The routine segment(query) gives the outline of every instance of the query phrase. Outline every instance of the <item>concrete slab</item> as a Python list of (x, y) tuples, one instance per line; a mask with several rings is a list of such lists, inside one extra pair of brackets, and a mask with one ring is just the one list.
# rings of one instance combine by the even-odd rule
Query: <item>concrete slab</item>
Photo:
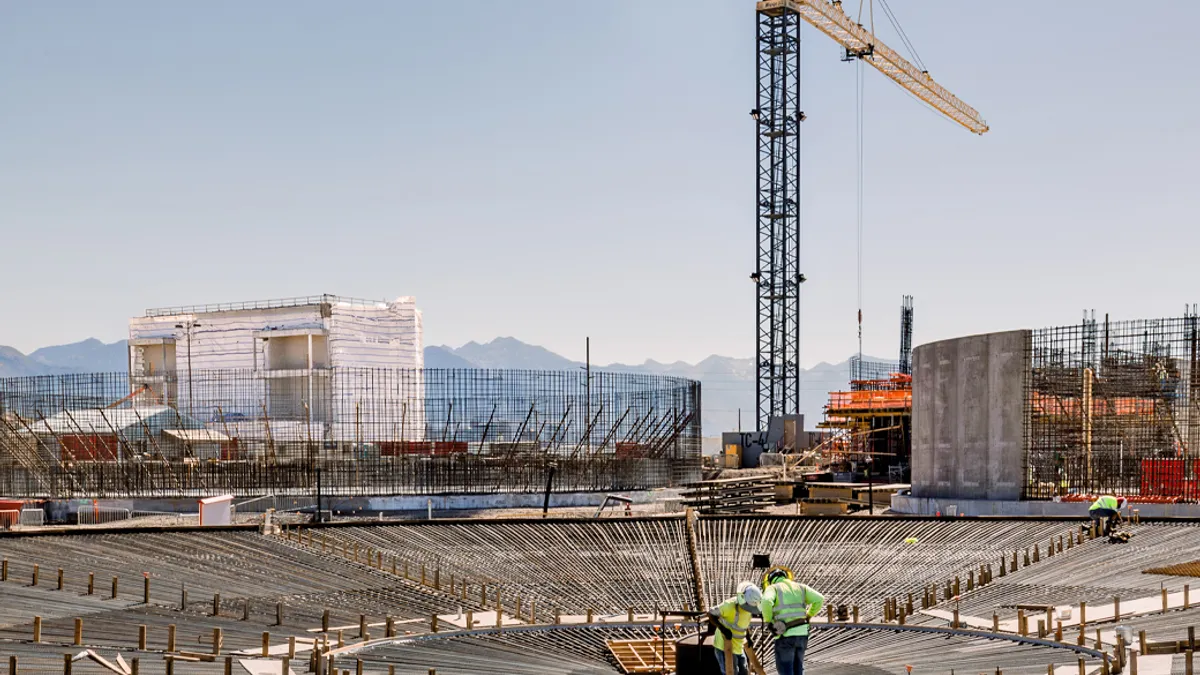
[[(897, 513), (912, 515), (956, 514), (966, 516), (1044, 516), (1070, 518), (1086, 518), (1088, 503), (1082, 502), (1025, 501), (920, 497), (896, 494), (891, 497), (891, 510)], [(1139, 504), (1131, 505), (1138, 510), (1141, 517), (1150, 518), (1200, 518), (1200, 504)]]
[(1157, 655), (1153, 656), (1138, 656), (1138, 671), (1139, 675), (1172, 675), (1174, 655)]
[[(285, 643), (268, 646), (268, 656), (284, 656), (288, 655), (290, 647), (288, 643), (284, 642)], [(315, 640), (301, 639), (296, 639), (295, 652), (298, 654), (311, 651), (314, 647)], [(262, 651), (261, 647), (253, 649), (245, 649), (232, 652), (232, 654), (240, 656), (261, 656)], [(278, 667), (275, 674), (278, 675)]]
[[(270, 660), (248, 660), (244, 659), (239, 661), (239, 665), (250, 675), (282, 675), (282, 661)], [(294, 671), (289, 666), (288, 675), (295, 675)]]

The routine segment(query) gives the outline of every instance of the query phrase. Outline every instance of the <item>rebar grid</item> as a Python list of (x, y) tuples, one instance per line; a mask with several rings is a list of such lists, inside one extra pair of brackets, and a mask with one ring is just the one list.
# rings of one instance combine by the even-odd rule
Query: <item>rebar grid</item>
[(331, 552), (349, 548), (380, 551), (389, 559), (399, 559), (414, 578), (424, 573), (431, 579), (436, 568), (443, 584), (453, 577), (471, 586), (467, 594), (472, 602), (479, 601), (480, 585), (486, 586), (487, 600), (493, 607), (497, 596), (510, 609), (515, 602), (535, 603), (538, 616), (548, 622), (557, 610), (565, 614), (583, 614), (588, 611), (623, 614), (628, 610), (680, 609), (691, 605), (691, 585), (685, 550), (683, 523), (679, 518), (621, 519), (612, 520), (504, 523), (416, 524), (313, 529), (313, 549), (326, 545)]
[(1025, 441), (1026, 471), (1024, 498), (1041, 499), (1070, 494), (1094, 495), (1107, 493), (1192, 498), (1200, 497), (1195, 462), (1200, 436), (1200, 371), (1198, 364), (1198, 317), (1191, 310), (1185, 317), (1117, 322), (1097, 321), (1093, 312), (1079, 324), (1033, 331), (1029, 347), (1025, 402), (1026, 426)]
[[(400, 628), (426, 633), (431, 615), (494, 609), (494, 590), (501, 589), (505, 614), (513, 616), (518, 596), (524, 609), (535, 599), (539, 612), (522, 611), (524, 621), (553, 622), (551, 607), (568, 611), (686, 609), (691, 583), (682, 518), (493, 520), (292, 528), (284, 536), (212, 531), (7, 536), (0, 539), (10, 578), (0, 584), (0, 651), (19, 643), (22, 655), (62, 650), (70, 641), (72, 616), (85, 616), (87, 644), (132, 655), (136, 625), (150, 626), (150, 650), (162, 650), (166, 624), (177, 624), (191, 644), (217, 626), (226, 630), (228, 648), (255, 648), (261, 631), (271, 631), (276, 643), (290, 635), (312, 636), (325, 608), (333, 609), (332, 627), (347, 626), (347, 643), (356, 641), (360, 613), (374, 624), (389, 615), (417, 620)], [(1042, 562), (996, 577), (981, 591), (963, 593), (963, 609), (979, 601), (979, 616), (1000, 602), (1038, 603), (1047, 589), (1155, 585), (1163, 578), (1139, 573), (1143, 567), (1193, 556), (1200, 527), (1142, 524), (1131, 544), (1119, 546), (1092, 539), (1048, 558), (1044, 545), (1079, 525), (1063, 521), (951, 521), (856, 518), (852, 519), (769, 518), (701, 518), (699, 526), (699, 558), (711, 599), (723, 599), (741, 578), (753, 578), (752, 553), (771, 553), (773, 563), (787, 564), (834, 603), (859, 604), (864, 622), (873, 621), (870, 603), (920, 590), (1042, 542)], [(808, 663), (814, 674), (900, 672), (905, 664), (916, 664), (915, 672), (943, 672), (955, 667), (970, 672), (1043, 673), (1047, 664), (1074, 665), (1076, 656), (1068, 650), (962, 635), (929, 635), (918, 631), (934, 621), (911, 613), (912, 632), (816, 624)], [(412, 644), (362, 653), (368, 672), (423, 672), (432, 666), (442, 672), (613, 672), (602, 642), (605, 637), (653, 637), (650, 627), (524, 628), (531, 631), (446, 639), (436, 635)], [(123, 592), (117, 602), (83, 594), (87, 571), (96, 572), (104, 596), (109, 576), (121, 576)], [(1196, 612), (1136, 620), (1177, 634)], [(27, 645), (32, 614), (44, 616), (45, 645)], [(63, 592), (46, 586), (52, 569), (62, 565), (68, 582)], [(139, 603), (142, 571), (151, 574), (151, 604)], [(275, 601), (287, 605), (286, 626), (272, 626)], [(42, 584), (27, 584), (33, 564), (41, 564)], [(211, 616), (211, 594), (221, 592), (220, 616)], [(187, 606), (178, 608), (181, 583), (191, 592)], [(241, 619), (245, 599), (253, 601), (249, 622)], [(1096, 576), (1098, 558), (1114, 578)], [(391, 572), (392, 563), (409, 566), (409, 575)], [(480, 602), (479, 584), (488, 580), (487, 600)], [(338, 659), (341, 669), (354, 668), (354, 658)]]
[(1061, 522), (944, 522), (917, 520), (766, 518), (701, 518), (699, 552), (709, 603), (719, 602), (733, 593), (739, 580), (760, 581), (765, 569), (752, 569), (752, 556), (757, 553), (769, 554), (771, 563), (789, 566), (801, 581), (823, 593), (830, 604), (860, 605), (864, 620), (878, 616), (883, 599), (913, 593), (920, 599), (922, 589), (929, 583), (939, 583), (960, 574), (964, 583), (968, 572), (1036, 542), (1062, 533), (1068, 526)]
[(680, 378), (601, 371), (579, 372), (480, 370), (392, 370), (334, 368), (296, 371), (181, 371), (131, 379), (125, 372), (0, 379), (0, 494), (31, 496), (163, 496), (223, 492), (245, 495), (315, 491), (319, 481), (327, 494), (481, 493), (544, 490), (553, 466), (553, 491), (645, 489), (696, 480), (700, 464), (700, 383)]
[[(1191, 578), (1146, 574), (1144, 570), (1158, 565), (1194, 559), (1200, 544), (1200, 527), (1193, 523), (1163, 524), (1143, 524), (1125, 527), (1135, 534), (1129, 544), (1109, 544), (1103, 539), (1066, 549), (1043, 564), (1024, 567), (1003, 577), (994, 577), (992, 583), (962, 597), (961, 608), (964, 615), (990, 616), (994, 612), (1004, 620), (1016, 616), (1015, 604), (1070, 605), (1083, 601), (1095, 606), (1111, 605), (1114, 596), (1126, 600), (1156, 595), (1162, 587), (1173, 593), (1180, 592), (1186, 583), (1196, 588), (1196, 605), (1200, 611), (1200, 582)], [(1200, 612), (1193, 610), (1185, 620), (1194, 623), (1200, 616)], [(1058, 538), (1053, 536), (1041, 542), (1044, 552), (1046, 544)]]

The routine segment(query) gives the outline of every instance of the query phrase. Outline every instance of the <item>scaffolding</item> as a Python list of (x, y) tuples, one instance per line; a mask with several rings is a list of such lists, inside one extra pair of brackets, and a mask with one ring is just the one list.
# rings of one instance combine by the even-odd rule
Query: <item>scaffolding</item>
[(542, 491), (552, 473), (554, 491), (649, 489), (698, 480), (700, 467), (700, 383), (675, 377), (597, 371), (526, 371), (473, 369), (385, 369), (331, 368), (290, 372), (222, 370), (159, 373), (150, 379), (125, 373), (95, 373), (0, 379), (0, 494), (31, 497), (162, 496), (226, 493), (239, 495), (309, 493), (319, 480), (327, 494), (362, 495), (518, 492)]
[(852, 360), (850, 366), (851, 374), (850, 391), (831, 392), (824, 411), (825, 419), (818, 427), (842, 431), (833, 444), (832, 454), (845, 459), (865, 460), (869, 458), (880, 476), (886, 471), (890, 481), (903, 482), (909, 479), (911, 467), (912, 375), (897, 372), (896, 363)]
[(1193, 305), (1183, 317), (1115, 322), (1086, 312), (1080, 324), (1033, 331), (1029, 347), (1030, 370), (1025, 393), (1025, 498), (1038, 499), (1107, 494), (1120, 494), (1169, 499), (1195, 499), (1200, 496), (1196, 462), (1200, 438), (1200, 376), (1198, 369), (1198, 313)]

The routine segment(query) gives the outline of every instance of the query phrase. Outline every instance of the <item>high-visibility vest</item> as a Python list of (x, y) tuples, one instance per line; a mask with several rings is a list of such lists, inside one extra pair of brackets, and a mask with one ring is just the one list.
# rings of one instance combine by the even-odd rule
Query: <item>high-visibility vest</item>
[(1119, 504), (1117, 497), (1105, 495), (1098, 498), (1089, 508), (1089, 512), (1094, 511), (1101, 508), (1105, 509), (1118, 510)]
[[(803, 584), (790, 580), (784, 580), (769, 586), (764, 594), (763, 604), (764, 608), (764, 618), (773, 622), (778, 620), (787, 623), (795, 620), (807, 618), (819, 612), (824, 604), (824, 596)], [(775, 637), (805, 636), (809, 634), (809, 625), (803, 624), (788, 629)]]
[[(745, 638), (750, 624), (752, 616), (750, 612), (741, 608), (736, 597), (727, 600), (717, 607), (718, 613), (717, 622), (732, 635), (732, 650), (734, 654), (743, 654)], [(725, 640), (722, 631), (718, 630), (713, 641), (714, 648), (719, 652), (724, 652)]]

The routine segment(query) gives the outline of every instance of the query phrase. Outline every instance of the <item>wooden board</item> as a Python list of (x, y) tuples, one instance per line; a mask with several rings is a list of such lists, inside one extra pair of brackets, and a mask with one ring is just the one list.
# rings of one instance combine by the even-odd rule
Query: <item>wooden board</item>
[(617, 661), (622, 673), (663, 674), (675, 671), (675, 647), (673, 643), (665, 643), (665, 654), (664, 650), (664, 641), (660, 638), (642, 640), (632, 639), (615, 640), (611, 639), (606, 641), (607, 646)]
[(841, 485), (814, 485), (809, 485), (809, 497), (813, 499), (833, 499), (848, 500), (853, 498), (855, 488), (851, 484)]
[(807, 499), (801, 501), (804, 515), (839, 515), (846, 514), (848, 510), (848, 506), (845, 502), (837, 501), (818, 501)]
[(1192, 561), (1168, 566), (1151, 568), (1144, 570), (1143, 573), (1148, 574), (1156, 574), (1174, 576), (1183, 576), (1200, 577), (1200, 561)]

